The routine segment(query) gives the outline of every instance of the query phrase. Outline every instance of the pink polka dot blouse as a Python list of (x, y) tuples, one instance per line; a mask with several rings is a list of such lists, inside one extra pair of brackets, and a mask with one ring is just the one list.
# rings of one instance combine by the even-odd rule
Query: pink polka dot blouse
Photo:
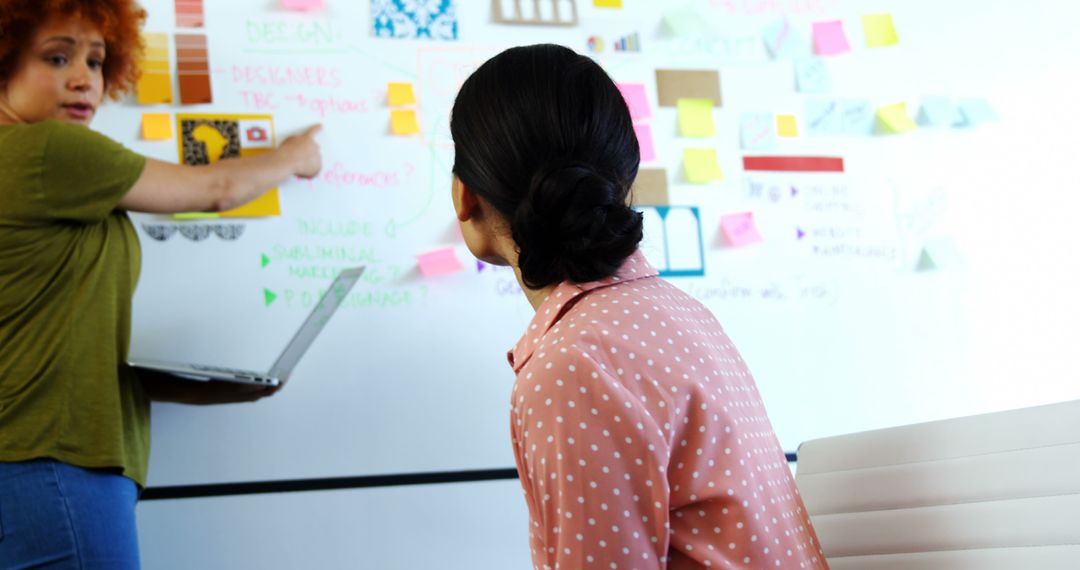
[(828, 566), (758, 392), (745, 363), (713, 315), (697, 301), (661, 278), (638, 251), (610, 278), (580, 285), (564, 281), (543, 303), (522, 339), (507, 356), (517, 376), (512, 396), (511, 423), (515, 456), (530, 514), (530, 538), (534, 569), (589, 569), (620, 570), (725, 568), (748, 569), (824, 569)]

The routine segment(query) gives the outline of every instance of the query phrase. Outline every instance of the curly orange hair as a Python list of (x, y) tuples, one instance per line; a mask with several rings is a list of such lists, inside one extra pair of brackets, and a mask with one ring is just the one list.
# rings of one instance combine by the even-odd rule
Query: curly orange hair
[(22, 53), (28, 46), (38, 27), (53, 17), (71, 15), (90, 22), (98, 28), (106, 42), (106, 58), (103, 71), (107, 95), (116, 100), (133, 88), (140, 75), (138, 64), (144, 48), (140, 30), (146, 18), (146, 11), (134, 0), (1, 0), (0, 5), (0, 84), (5, 83), (15, 71)]

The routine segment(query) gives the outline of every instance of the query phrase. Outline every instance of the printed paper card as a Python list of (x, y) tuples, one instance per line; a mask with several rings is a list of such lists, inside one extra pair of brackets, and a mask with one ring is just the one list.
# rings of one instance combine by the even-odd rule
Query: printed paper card
[(767, 27), (763, 34), (763, 38), (767, 51), (773, 59), (788, 59), (808, 54), (803, 45), (803, 39), (787, 18), (782, 18)]
[(685, 137), (698, 138), (710, 137), (715, 135), (715, 125), (712, 110), (715, 103), (709, 99), (701, 99), (681, 98), (676, 102), (680, 134)]
[(643, 239), (641, 243), (641, 250), (650, 263), (657, 269), (661, 277), (699, 277), (705, 274), (705, 261), (700, 210), (696, 207), (676, 206), (643, 206), (636, 208), (643, 214)]
[(866, 15), (862, 17), (863, 28), (867, 47), (872, 48), (886, 47), (890, 46), (897, 45), (899, 41), (898, 37), (891, 14), (886, 13), (882, 14)]
[(375, 36), (381, 38), (418, 39), (446, 40), (451, 41), (458, 39), (458, 24), (454, 0), (427, 0), (420, 2), (413, 0), (371, 0), (371, 14)]
[(416, 104), (416, 98), (412, 83), (394, 82), (388, 83), (388, 91), (387, 98), (389, 106), (396, 107)]
[(724, 215), (721, 218), (721, 230), (726, 243), (732, 246), (741, 247), (764, 241), (754, 221), (752, 211), (743, 212)]
[(817, 55), (825, 55), (829, 56), (845, 54), (851, 51), (849, 42), (841, 20), (814, 22), (812, 27), (813, 31), (813, 38), (814, 50)]
[(651, 162), (656, 160), (656, 153), (650, 126), (646, 124), (634, 125), (635, 134), (636, 133), (639, 145), (640, 159), (641, 162)]
[(689, 148), (684, 150), (684, 168), (686, 177), (689, 182), (696, 184), (705, 184), (711, 182), (723, 180), (723, 174), (718, 161), (716, 149), (710, 148)]
[(744, 150), (759, 150), (770, 149), (776, 146), (777, 140), (774, 117), (773, 113), (762, 112), (742, 113), (740, 120), (740, 133), (741, 145)]
[[(177, 114), (178, 147), (180, 162), (186, 165), (208, 165), (224, 159), (255, 156), (270, 151), (276, 146), (273, 117), (268, 115), (196, 114)], [(272, 188), (259, 198), (238, 208), (211, 215), (221, 217), (254, 217), (277, 216), (281, 214), (277, 188)]]
[(172, 103), (172, 76), (170, 68), (168, 45), (168, 35), (163, 33), (146, 33), (142, 35), (146, 46), (140, 66), (142, 73), (136, 85), (137, 100), (140, 105), (161, 104)]
[(907, 113), (906, 103), (902, 102), (878, 108), (876, 113), (879, 123), (885, 132), (895, 134), (899, 134), (911, 131), (917, 129), (917, 125)]
[(795, 61), (795, 69), (797, 90), (802, 93), (828, 93), (831, 89), (831, 81), (826, 62), (821, 58), (803, 58)]
[(617, 86), (621, 93), (629, 109), (632, 121), (637, 121), (651, 116), (651, 110), (649, 106), (644, 84), (636, 83), (619, 83)]
[(422, 275), (426, 277), (435, 277), (463, 271), (464, 267), (458, 258), (453, 247), (446, 247), (419, 254), (416, 257), (419, 269)]

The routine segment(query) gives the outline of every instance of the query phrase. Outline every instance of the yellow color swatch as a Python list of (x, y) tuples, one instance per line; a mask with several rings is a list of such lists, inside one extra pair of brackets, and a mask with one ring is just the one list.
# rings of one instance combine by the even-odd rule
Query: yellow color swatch
[(723, 180), (723, 174), (718, 162), (716, 150), (708, 147), (708, 149), (684, 149), (684, 166), (687, 179), (690, 183), (701, 184)]
[(917, 125), (908, 114), (906, 108), (906, 103), (903, 102), (883, 107), (877, 109), (876, 116), (886, 132), (897, 134), (903, 133), (917, 129)]
[(799, 136), (796, 116), (794, 115), (777, 115), (776, 119), (777, 135), (780, 137), (791, 138)]
[(391, 112), (391, 122), (392, 132), (396, 135), (407, 135), (418, 134), (420, 131), (417, 115), (415, 110), (395, 110)]
[(168, 140), (173, 138), (172, 122), (169, 113), (144, 113), (142, 119), (142, 136), (143, 140), (154, 141)]
[(593, 0), (594, 7), (605, 8), (622, 8), (622, 0)]
[(415, 105), (416, 99), (412, 83), (398, 83), (392, 82), (388, 84), (388, 102), (389, 106), (394, 107), (409, 105)]
[(676, 102), (680, 132), (681, 136), (698, 138), (709, 137), (715, 135), (715, 128), (713, 113), (714, 102), (710, 99), (681, 98)]
[(236, 218), (280, 216), (281, 212), (280, 202), (277, 187), (265, 193), (258, 198), (237, 208), (221, 212), (219, 217), (226, 218)]
[(865, 38), (867, 47), (873, 48), (890, 46), (899, 44), (898, 37), (891, 14), (887, 14), (866, 15), (862, 17)]
[(146, 45), (143, 59), (140, 64), (142, 74), (136, 86), (138, 104), (144, 105), (172, 103), (172, 78), (170, 68), (168, 44), (168, 35), (163, 33), (147, 33), (143, 35)]

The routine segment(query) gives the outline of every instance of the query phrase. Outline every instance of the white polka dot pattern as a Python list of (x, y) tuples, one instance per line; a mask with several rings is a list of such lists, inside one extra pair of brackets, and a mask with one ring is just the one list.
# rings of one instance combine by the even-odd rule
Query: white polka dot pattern
[(695, 568), (779, 569), (828, 569), (816, 537), (749, 370), (713, 315), (700, 303), (661, 279), (639, 252), (630, 257), (615, 277), (587, 284), (562, 283), (541, 306), (526, 333), (508, 357), (518, 377), (512, 393), (511, 417), (514, 451), (530, 514), (532, 556), (535, 570)]

